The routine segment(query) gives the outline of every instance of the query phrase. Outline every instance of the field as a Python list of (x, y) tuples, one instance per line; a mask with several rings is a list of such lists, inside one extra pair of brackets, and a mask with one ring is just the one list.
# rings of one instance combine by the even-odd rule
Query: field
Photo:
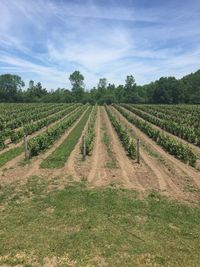
[[(0, 226), (0, 266), (198, 266), (200, 259), (199, 249), (200, 237), (200, 105), (150, 105), (116, 104), (109, 106), (94, 106), (79, 104), (0, 104)], [(137, 139), (140, 145), (140, 163), (137, 162)]]

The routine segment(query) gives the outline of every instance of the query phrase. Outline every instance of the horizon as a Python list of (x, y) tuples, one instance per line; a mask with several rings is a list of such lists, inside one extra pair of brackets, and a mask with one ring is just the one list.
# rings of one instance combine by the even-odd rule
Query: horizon
[(199, 15), (200, 9), (200, 2), (196, 0), (189, 1), (173, 1), (163, 2), (155, 0), (150, 3), (146, 0), (138, 1), (100, 1), (84, 0), (84, 4), (80, 1), (66, 1), (40, 0), (36, 2), (21, 0), (15, 2), (11, 0), (0, 0), (0, 14), (1, 18), (0, 29), (0, 74), (11, 73), (21, 76), (27, 87), (30, 79), (40, 83), (49, 90), (59, 88), (71, 88), (69, 76), (74, 70), (79, 70), (84, 76), (86, 89), (90, 89), (98, 84), (99, 78), (106, 78), (109, 83), (124, 84), (127, 75), (133, 75), (138, 85), (142, 85), (156, 80), (163, 76), (173, 76), (178, 79), (199, 69), (200, 55), (200, 19)]

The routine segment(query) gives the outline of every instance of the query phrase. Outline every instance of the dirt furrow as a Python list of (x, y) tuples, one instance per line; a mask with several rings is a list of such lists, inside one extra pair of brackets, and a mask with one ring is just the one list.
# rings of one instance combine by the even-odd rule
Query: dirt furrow
[[(176, 168), (177, 171), (178, 169), (180, 174), (181, 173), (189, 178), (192, 178), (195, 183), (199, 188), (200, 186), (200, 173), (196, 170), (190, 166), (185, 164), (178, 160), (174, 157), (166, 152), (160, 147), (152, 140), (137, 128), (132, 124), (130, 124), (145, 141), (146, 143), (150, 144), (151, 147), (171, 164), (171, 166)], [(131, 114), (130, 111), (129, 114)]]
[(78, 158), (82, 157), (81, 153), (80, 152), (81, 145), (82, 141), (82, 138), (85, 133), (87, 129), (88, 124), (90, 120), (93, 110), (92, 110), (88, 119), (83, 130), (79, 139), (74, 149), (71, 153), (64, 167), (60, 170), (59, 175), (60, 176), (66, 175), (69, 176), (69, 175), (73, 177), (73, 180), (78, 181), (80, 181), (81, 178), (76, 171), (76, 165)]
[(133, 188), (144, 191), (145, 189), (141, 182), (140, 181), (145, 178), (144, 176), (138, 177), (136, 175), (136, 163), (128, 159), (128, 158), (124, 149), (121, 144), (115, 131), (112, 126), (104, 107), (103, 111), (106, 123), (107, 128), (112, 140), (113, 145), (113, 149), (115, 153), (120, 166), (123, 181), (125, 185), (129, 188)]
[[(73, 166), (79, 179), (86, 179), (89, 183), (90, 186), (104, 186), (109, 185), (110, 181), (109, 177), (113, 177), (112, 172), (106, 168), (106, 161), (107, 157), (106, 153), (105, 148), (102, 143), (102, 114), (101, 109), (102, 108), (98, 107), (97, 114), (97, 116), (95, 124), (95, 138), (93, 150), (91, 156), (87, 156), (85, 161), (82, 161), (82, 155), (80, 155), (80, 152), (75, 155), (75, 151), (74, 153), (74, 157), (71, 157), (71, 163), (69, 162), (67, 167), (69, 168), (69, 164), (73, 164)], [(79, 146), (78, 149), (80, 149)]]
[[(33, 124), (36, 124), (41, 121), (45, 119), (48, 119), (64, 111), (64, 110), (69, 108), (70, 107), (66, 107), (66, 108), (56, 112), (40, 119), (33, 121)], [(13, 144), (10, 139), (11, 138), (7, 138), (5, 141), (5, 145), (7, 146), (11, 146), (9, 145)], [(17, 128), (13, 129), (14, 132), (16, 132), (22, 129), (23, 129), (24, 126), (25, 126), (29, 124), (27, 122), (22, 128), (22, 126)], [(32, 135), (27, 135), (30, 136)]]
[(97, 117), (96, 121), (95, 130), (95, 138), (96, 136), (93, 152), (93, 157), (92, 161), (93, 163), (91, 167), (91, 169), (87, 178), (90, 184), (95, 178), (95, 174), (96, 176), (98, 173), (97, 168), (98, 170), (99, 160), (100, 156), (99, 149), (101, 149), (100, 128), (100, 108), (98, 107)]
[[(200, 148), (196, 146), (195, 145), (190, 143), (183, 139), (165, 130), (164, 130), (158, 126), (148, 121), (147, 121), (150, 125), (156, 129), (157, 129), (163, 132), (167, 135), (182, 143), (187, 145), (191, 148), (193, 152), (197, 157), (199, 159), (198, 162), (198, 166), (200, 166)], [(128, 112), (133, 115), (137, 118), (142, 119), (140, 120), (146, 121), (143, 118), (133, 112), (132, 112), (127, 109), (124, 109)], [(143, 111), (145, 113), (149, 115), (148, 113)], [(153, 117), (155, 117), (154, 115)]]
[[(80, 154), (75, 157), (74, 162), (74, 166), (79, 177), (79, 179), (85, 179), (88, 181), (88, 185), (92, 187), (99, 187), (106, 186), (110, 184), (115, 184), (115, 186), (121, 186), (121, 174), (114, 158), (115, 155), (112, 154), (112, 156), (108, 153), (107, 148), (103, 140), (105, 133), (107, 137), (107, 131), (104, 120), (103, 111), (102, 107), (98, 107), (97, 114), (97, 118), (95, 124), (95, 138), (92, 153), (90, 156), (87, 156), (85, 161), (82, 161), (82, 158)], [(111, 144), (109, 142), (109, 149)], [(108, 152), (112, 153), (111, 151)]]
[(20, 161), (22, 161), (25, 155), (21, 155), (12, 160), (7, 163), (1, 171), (2, 172), (0, 176), (1, 180), (13, 180), (11, 181), (18, 179), (26, 178), (33, 175), (45, 175), (48, 177), (57, 175), (56, 170), (42, 169), (40, 169), (40, 165), (42, 161), (46, 158), (66, 139), (69, 134), (80, 121), (85, 113), (87, 111), (85, 110), (79, 119), (55, 142), (54, 145), (42, 154), (41, 154), (36, 157), (32, 158), (30, 164), (28, 164), (24, 166), (20, 166)]
[[(180, 186), (183, 181), (183, 177), (185, 173), (180, 172), (175, 168), (174, 170), (174, 165), (170, 163), (170, 168), (168, 168), (158, 160), (155, 158), (148, 155), (142, 147), (141, 150), (141, 155), (145, 163), (149, 166), (152, 171), (156, 176), (158, 180), (161, 190), (166, 190), (170, 192), (174, 197), (178, 197), (183, 198), (188, 197), (186, 193), (184, 191), (183, 193), (184, 185)], [(159, 155), (161, 150), (161, 154), (163, 158), (163, 151), (165, 156), (166, 152), (161, 149), (157, 150), (156, 147), (157, 145), (152, 144), (153, 141), (150, 139), (143, 133), (137, 128), (126, 120), (126, 118), (121, 115), (115, 108), (112, 108), (113, 112), (119, 117), (121, 121), (131, 129), (133, 130), (134, 135), (135, 135), (152, 149)], [(184, 179), (188, 182), (188, 177), (185, 177)], [(174, 172), (172, 172), (172, 168), (173, 170)], [(175, 171), (176, 174), (174, 174)]]
[[(154, 180), (154, 184), (155, 183), (158, 183), (159, 187), (158, 188), (162, 191), (167, 194), (171, 192), (176, 196), (182, 196), (183, 194), (179, 188), (169, 179), (169, 174), (168, 172), (163, 170), (163, 169), (158, 163), (158, 162), (148, 155), (143, 148), (141, 148), (140, 153), (145, 165), (151, 170), (151, 177), (156, 177), (156, 182)], [(132, 126), (116, 109), (112, 109), (116, 116), (127, 125), (132, 127)], [(153, 182), (152, 184), (151, 182), (151, 186), (152, 190), (154, 187)]]
[[(69, 113), (60, 119), (48, 125), (48, 129), (49, 129), (58, 123), (65, 119), (78, 109), (80, 107), (77, 107), (77, 108), (73, 110)], [(20, 142), (16, 144), (12, 143), (11, 143), (8, 148), (6, 148), (0, 151), (0, 154), (4, 154), (2, 153), (6, 152), (11, 149), (19, 147), (23, 144), (23, 141)], [(46, 131), (47, 129), (47, 127), (44, 127), (42, 128), (36, 132), (33, 133), (27, 137), (29, 139), (34, 137)]]

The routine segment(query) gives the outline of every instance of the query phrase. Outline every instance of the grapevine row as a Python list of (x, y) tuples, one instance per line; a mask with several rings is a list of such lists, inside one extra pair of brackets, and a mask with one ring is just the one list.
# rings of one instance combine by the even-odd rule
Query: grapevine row
[(158, 126), (159, 127), (193, 144), (200, 146), (200, 133), (196, 133), (193, 128), (179, 124), (171, 120), (163, 120), (156, 117), (140, 110), (130, 105), (125, 105), (127, 104), (121, 106), (123, 106), (124, 107), (135, 114), (147, 121)]
[(81, 115), (86, 108), (86, 106), (83, 106), (76, 112), (71, 115), (66, 119), (57, 124), (48, 130), (48, 131), (41, 134), (29, 140), (28, 145), (29, 156), (31, 157), (36, 156), (48, 148), (65, 132)]
[(80, 138), (84, 128), (87, 122), (91, 112), (92, 108), (90, 105), (89, 107), (83, 115), (80, 120), (70, 132), (65, 140), (53, 151), (51, 155), (50, 155), (41, 163), (40, 167), (43, 168), (63, 168), (67, 160), (77, 143)]
[(30, 110), (31, 105), (28, 111), (23, 112), (23, 114), (19, 114), (16, 110), (17, 117), (12, 120), (11, 118), (4, 119), (6, 118), (0, 117), (0, 130), (4, 132), (2, 133), (6, 136), (8, 136), (11, 130), (15, 129), (15, 128), (23, 126), (23, 124), (30, 122), (31, 120), (34, 121), (41, 119), (57, 112), (61, 111), (61, 110), (67, 108), (65, 107), (69, 105), (58, 105), (54, 106), (51, 106), (54, 108), (50, 109), (49, 108), (48, 106), (40, 107), (34, 110)]
[(76, 105), (70, 106), (66, 109), (48, 118), (45, 118), (35, 123), (32, 123), (28, 124), (21, 129), (17, 131), (13, 131), (10, 138), (11, 138), (11, 142), (15, 143), (15, 144), (22, 140), (23, 136), (25, 135), (29, 135), (41, 129), (46, 126), (47, 126), (60, 119), (71, 112), (72, 111), (77, 108), (78, 104)]
[(194, 107), (192, 108), (185, 105), (181, 106), (170, 106), (164, 105), (166, 106), (160, 105), (134, 105), (134, 107), (150, 114), (158, 118), (166, 120), (171, 120), (176, 123), (184, 125), (186, 127), (192, 127), (197, 133), (200, 127), (200, 110), (199, 106)]
[(117, 119), (116, 119), (106, 105), (106, 110), (110, 120), (118, 135), (126, 151), (127, 151), (130, 158), (135, 159), (136, 157), (136, 146), (132, 139), (130, 137), (127, 131)]
[(91, 152), (93, 147), (93, 143), (95, 135), (95, 133), (94, 129), (97, 113), (97, 106), (95, 106), (90, 118), (89, 121), (87, 130), (85, 134), (85, 141), (86, 155), (89, 155)]
[(169, 153), (174, 156), (178, 159), (194, 167), (196, 166), (197, 157), (196, 156), (188, 146), (189, 145), (184, 145), (184, 144), (175, 140), (175, 139), (168, 136), (159, 130), (156, 129), (149, 124), (149, 123), (142, 120), (134, 116), (132, 116), (122, 108), (118, 105), (114, 105), (114, 106), (126, 119), (137, 127), (152, 139), (165, 150)]

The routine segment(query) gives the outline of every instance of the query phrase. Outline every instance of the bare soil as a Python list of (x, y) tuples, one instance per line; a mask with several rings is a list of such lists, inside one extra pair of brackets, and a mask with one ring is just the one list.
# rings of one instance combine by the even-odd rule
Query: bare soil
[[(6, 148), (0, 151), (0, 154), (2, 154), (7, 151), (14, 148), (20, 147), (23, 143), (25, 141), (22, 141), (16, 144), (12, 143), (8, 143)], [(48, 125), (48, 129), (49, 129), (61, 121), (65, 119), (76, 110), (80, 107), (77, 107), (66, 115), (64, 116), (60, 119)], [(32, 138), (38, 135), (47, 130), (47, 127), (44, 127), (42, 128), (38, 131), (33, 133), (26, 138), (29, 138), (27, 139)], [(56, 114), (57, 113), (55, 113), (48, 117), (48, 118)]]
[[(116, 109), (112, 107), (111, 109), (114, 113), (128, 128), (132, 130), (134, 137), (138, 138), (145, 144), (145, 148), (148, 148), (148, 151), (153, 152), (148, 154), (147, 153), (144, 148), (141, 148), (141, 155), (143, 159), (156, 175), (158, 177), (161, 188), (168, 191), (170, 195), (176, 198), (191, 199), (200, 198), (199, 190), (200, 184), (200, 173), (193, 168), (187, 165), (176, 159), (172, 156), (166, 152), (147, 136), (136, 127), (132, 124), (127, 121)], [(154, 153), (156, 157), (151, 155)], [(146, 152), (146, 157), (144, 156)]]
[[(150, 122), (148, 122), (150, 125), (156, 129), (157, 129), (163, 132), (167, 135), (184, 144), (188, 145), (196, 156), (197, 156), (198, 160), (197, 161), (197, 168), (199, 168), (200, 170), (200, 147), (194, 145), (179, 137), (170, 133), (171, 132), (166, 131), (159, 127), (155, 125)], [(126, 109), (123, 110), (125, 110), (136, 117), (144, 121), (145, 121), (144, 119), (130, 111)], [(143, 111), (145, 113), (149, 115), (149, 114)], [(156, 116), (151, 116), (154, 117)]]
[(13, 181), (19, 180), (23, 180), (31, 176), (36, 175), (41, 175), (45, 176), (49, 178), (52, 177), (56, 177), (59, 172), (59, 170), (51, 170), (41, 169), (40, 166), (41, 162), (51, 154), (67, 137), (69, 134), (79, 122), (83, 116), (85, 112), (84, 112), (80, 118), (62, 135), (60, 139), (56, 141), (52, 147), (43, 153), (38, 156), (31, 159), (30, 162), (23, 166), (19, 163), (23, 162), (24, 156), (23, 154), (10, 161), (0, 169), (0, 181), (12, 182)]
[[(193, 168), (179, 161), (167, 153), (153, 141), (133, 125), (126, 120), (114, 107), (109, 108), (127, 129), (133, 139), (139, 138), (141, 142), (140, 151), (141, 160), (140, 165), (128, 157), (118, 137), (116, 132), (111, 123), (104, 107), (98, 107), (97, 114), (97, 118), (95, 124), (95, 139), (92, 154), (83, 161), (82, 156), (80, 152), (80, 148), (82, 137), (80, 139), (64, 167), (60, 169), (40, 169), (41, 162), (51, 154), (67, 137), (81, 119), (83, 115), (79, 118), (73, 126), (68, 129), (52, 147), (39, 156), (32, 159), (29, 164), (23, 165), (19, 163), (23, 160), (24, 154), (12, 160), (2, 168), (0, 170), (0, 182), (24, 181), (29, 177), (34, 175), (43, 176), (50, 179), (58, 178), (61, 189), (67, 183), (77, 181), (85, 181), (89, 187), (97, 187), (112, 186), (126, 188), (136, 190), (143, 194), (152, 190), (156, 190), (167, 196), (180, 200), (189, 201), (200, 201), (200, 173)], [(87, 128), (87, 121), (82, 136)], [(105, 137), (108, 139), (106, 144)]]

